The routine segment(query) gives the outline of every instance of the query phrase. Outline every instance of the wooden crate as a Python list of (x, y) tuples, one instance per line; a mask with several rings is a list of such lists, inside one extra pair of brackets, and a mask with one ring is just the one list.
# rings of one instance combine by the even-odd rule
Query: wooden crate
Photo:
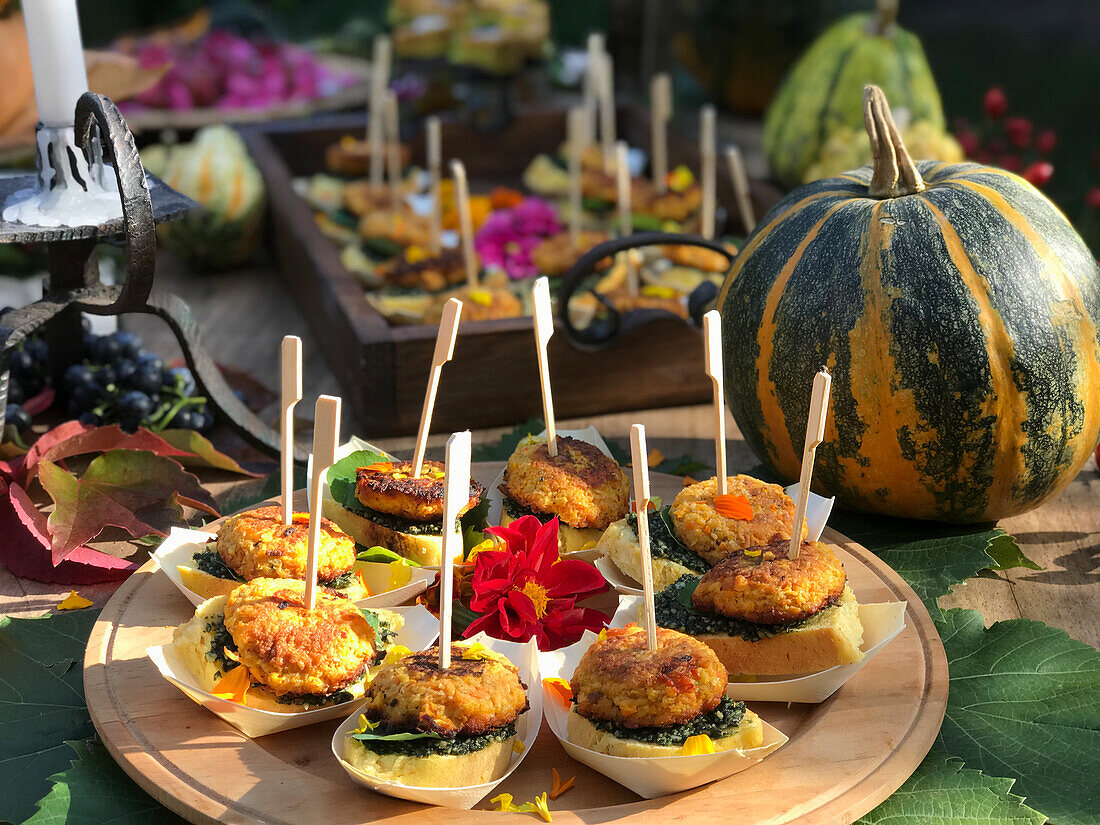
[[(345, 134), (363, 134), (363, 116), (339, 116), (244, 129), (246, 141), (266, 180), (270, 209), (267, 241), (289, 292), (311, 326), (364, 434), (373, 437), (415, 433), (437, 331), (435, 325), (392, 326), (367, 303), (361, 283), (340, 261), (338, 247), (317, 229), (310, 206), (292, 190), (292, 178), (324, 171), (324, 149)], [(701, 332), (689, 323), (667, 317), (633, 329), (604, 350), (582, 351), (571, 344), (560, 326), (549, 347), (556, 412), (560, 418), (701, 402), (711, 398), (710, 381), (704, 374)], [(443, 371), (433, 422), (435, 432), (509, 424), (542, 413), (531, 318), (462, 323), (452, 362)], [(458, 123), (443, 123), (443, 144), (446, 156), (463, 158), (475, 192), (500, 184), (518, 186), (523, 171), (536, 153), (556, 151), (564, 139), (564, 112), (543, 110), (520, 114), (506, 130), (485, 134)], [(648, 122), (642, 111), (622, 110), (618, 133), (634, 145), (648, 145)], [(697, 165), (695, 143), (670, 134), (670, 162)], [(778, 198), (778, 192), (754, 180), (753, 195), (759, 215)], [(422, 135), (410, 137), (413, 163), (424, 164)], [(719, 201), (733, 204), (725, 174), (719, 174)]]

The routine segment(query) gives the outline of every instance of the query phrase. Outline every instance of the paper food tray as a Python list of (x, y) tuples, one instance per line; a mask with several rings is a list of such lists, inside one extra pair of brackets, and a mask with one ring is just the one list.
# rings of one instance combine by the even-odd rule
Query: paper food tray
[[(574, 744), (567, 739), (567, 719), (569, 709), (553, 693), (544, 690), (544, 704), (547, 721), (569, 756), (610, 778), (641, 796), (648, 799), (685, 791), (734, 774), (752, 766), (784, 744), (788, 738), (780, 731), (763, 719), (764, 740), (762, 745), (755, 748), (685, 756), (649, 757), (620, 757), (607, 755)], [(543, 678), (559, 677), (569, 681), (578, 662), (586, 650), (599, 637), (587, 630), (579, 642), (562, 650), (540, 653), (540, 668)]]
[[(858, 610), (863, 629), (863, 642), (861, 646), (864, 656), (859, 662), (835, 667), (809, 674), (760, 676), (752, 677), (752, 681), (741, 681), (736, 674), (730, 674), (729, 696), (744, 701), (818, 703), (827, 699), (873, 659), (884, 646), (905, 628), (905, 602), (888, 602), (858, 605)], [(632, 622), (643, 623), (641, 596), (620, 596), (619, 606), (610, 624), (614, 627), (622, 627)]]
[[(504, 479), (504, 470), (501, 471), (486, 491), (489, 504), (487, 519), (489, 525), (499, 525), (503, 507), (503, 496), (499, 489)], [(557, 436), (567, 436), (593, 444), (606, 455), (611, 457), (611, 453), (605, 441), (593, 425), (581, 430), (557, 430)], [(569, 558), (593, 562), (601, 556), (594, 548), (567, 554)], [(545, 440), (546, 434), (545, 429), (533, 437)]]
[[(280, 713), (246, 706), (217, 697), (198, 686), (197, 680), (170, 644), (147, 648), (146, 652), (164, 678), (175, 685), (191, 699), (233, 726), (250, 738), (256, 738), (342, 717), (362, 703), (361, 699), (334, 705), (297, 712)], [(388, 608), (405, 616), (405, 625), (397, 632), (394, 642), (414, 650), (421, 650), (432, 644), (438, 636), (438, 620), (423, 606)]]
[[(818, 541), (825, 527), (835, 501), (834, 497), (826, 498), (811, 492), (807, 502), (806, 520), (807, 526), (807, 541)], [(633, 578), (625, 573), (609, 558), (600, 552), (595, 559), (595, 565), (604, 577), (619, 593), (629, 595), (642, 595), (642, 585)], [(798, 484), (785, 488), (785, 492), (793, 499), (797, 496)]]
[[(399, 571), (391, 568), (389, 564), (357, 561), (354, 569), (362, 569), (366, 583), (373, 595), (355, 602), (359, 607), (386, 607), (406, 603), (421, 593), (434, 579), (436, 571), (410, 566), (402, 566)], [(182, 580), (178, 569), (179, 565), (189, 566), (194, 553), (213, 538), (213, 534), (197, 530), (172, 528), (169, 535), (151, 555), (161, 569), (186, 598), (196, 607), (205, 601), (203, 597), (186, 587)], [(404, 578), (408, 574), (405, 583), (391, 589), (387, 589), (394, 577)]]
[(526, 687), (530, 708), (516, 719), (517, 739), (525, 745), (521, 753), (513, 753), (508, 769), (500, 778), (479, 785), (443, 788), (411, 786), (380, 779), (355, 767), (343, 759), (344, 738), (358, 726), (358, 710), (337, 728), (332, 740), (332, 752), (352, 780), (375, 791), (407, 800), (450, 808), (469, 809), (488, 794), (514, 771), (531, 750), (542, 723), (543, 702), (537, 645), (533, 639), (524, 644), (499, 640), (479, 633), (465, 642), (479, 642), (487, 648), (504, 655), (519, 669), (520, 676)]

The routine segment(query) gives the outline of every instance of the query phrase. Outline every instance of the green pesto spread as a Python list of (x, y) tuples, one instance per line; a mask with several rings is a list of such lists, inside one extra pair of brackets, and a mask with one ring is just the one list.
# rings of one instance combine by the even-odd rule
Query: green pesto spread
[[(516, 726), (514, 722), (477, 735), (460, 735), (450, 738), (431, 736), (420, 738), (389, 741), (377, 738), (364, 739), (352, 734), (363, 746), (378, 754), (400, 754), (416, 757), (425, 757), (435, 755), (459, 756), (477, 752), (495, 742), (509, 739), (516, 735)], [(380, 727), (372, 733), (386, 735), (386, 729)], [(402, 733), (397, 730), (390, 730), (389, 733)]]
[(525, 516), (531, 515), (537, 517), (541, 523), (545, 524), (556, 516), (549, 514), (541, 513), (533, 510), (523, 505), (507, 496), (503, 496), (503, 507), (504, 511), (513, 521)]
[(223, 616), (219, 615), (208, 620), (204, 628), (205, 632), (212, 634), (210, 650), (206, 654), (208, 659), (216, 663), (218, 668), (217, 676), (221, 676), (236, 667), (238, 663), (224, 654), (226, 648), (234, 653), (237, 653), (237, 646), (225, 625)]
[(637, 741), (662, 746), (682, 746), (690, 736), (705, 734), (716, 740), (732, 735), (740, 724), (745, 714), (746, 708), (745, 704), (724, 696), (714, 709), (682, 724), (656, 727), (642, 727), (632, 728), (606, 720), (590, 720), (595, 727), (618, 738)]
[(247, 581), (229, 568), (215, 548), (209, 544), (207, 548), (194, 554), (193, 559), (196, 565), (197, 569), (214, 577), (241, 582)]
[[(702, 574), (711, 568), (706, 561), (682, 544), (672, 531), (669, 508), (665, 507), (661, 510), (649, 510), (648, 515), (651, 557), (663, 558), (681, 565), (689, 570)], [(637, 537), (637, 515), (631, 511), (626, 518), (629, 527)]]
[(809, 618), (785, 624), (757, 624), (737, 619), (697, 611), (691, 604), (691, 595), (700, 578), (686, 573), (667, 588), (656, 595), (654, 599), (655, 614), (659, 626), (680, 631), (692, 636), (711, 635), (738, 636), (750, 642), (779, 635), (800, 628)]

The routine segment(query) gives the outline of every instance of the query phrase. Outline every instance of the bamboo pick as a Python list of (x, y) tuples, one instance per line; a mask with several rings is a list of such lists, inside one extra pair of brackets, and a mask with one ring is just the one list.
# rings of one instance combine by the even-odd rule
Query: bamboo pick
[(300, 337), (288, 335), (283, 337), (280, 354), (281, 374), (281, 442), (280, 467), (282, 519), (285, 526), (292, 524), (293, 508), (293, 474), (294, 432), (293, 411), (297, 402), (301, 400), (303, 392), (301, 363), (302, 355), (302, 343)]
[(369, 154), (369, 167), (371, 187), (376, 190), (383, 185), (384, 169), (384, 123), (385, 93), (388, 88), (392, 50), (389, 36), (380, 35), (375, 38), (373, 46), (370, 101), (369, 106), (370, 118), (368, 124)]
[(728, 484), (726, 462), (726, 447), (723, 364), (720, 313), (716, 310), (709, 310), (703, 317), (705, 352), (705, 367), (707, 375), (711, 378), (713, 387), (713, 403), (717, 490), (719, 495), (726, 495), (728, 491)]
[(701, 214), (701, 235), (711, 241), (715, 233), (716, 196), (716, 108), (712, 105), (705, 105), (700, 110), (700, 142), (702, 199)]
[(444, 305), (438, 331), (415, 447), (413, 469), (413, 478), (419, 478), (421, 474), (433, 410), (443, 365), (452, 359), (462, 307), (462, 301), (452, 297)]
[(655, 74), (651, 81), (650, 99), (651, 115), (651, 163), (653, 183), (659, 195), (667, 192), (668, 157), (667, 140), (667, 125), (672, 115), (672, 102), (671, 79), (667, 72)]
[(442, 167), (441, 122), (438, 116), (431, 116), (426, 121), (426, 137), (427, 141), (426, 154), (430, 180), (430, 192), (432, 203), (430, 230), (431, 234), (431, 251), (438, 256), (442, 249), (442, 214), (441, 191)]
[(396, 213), (400, 208), (402, 203), (401, 190), (401, 155), (399, 109), (396, 93), (387, 89), (385, 103), (385, 132), (387, 171), (390, 187), (392, 208)]
[(569, 111), (567, 125), (569, 188), (569, 234), (571, 249), (580, 249), (580, 227), (582, 207), (581, 167), (583, 151), (586, 147), (585, 134), (587, 114), (583, 108), (574, 108)]
[(444, 671), (450, 667), (451, 639), (451, 618), (453, 603), (453, 569), (456, 558), (462, 554), (462, 537), (457, 524), (461, 509), (469, 500), (471, 449), (471, 434), (468, 430), (450, 435), (446, 445), (443, 520), (443, 542), (440, 575), (439, 620), (439, 668)]
[(598, 123), (600, 103), (599, 80), (602, 56), (605, 50), (604, 34), (597, 32), (592, 32), (588, 35), (587, 44), (587, 62), (583, 87), (583, 107), (586, 113), (585, 142), (585, 148), (595, 142), (598, 132)]
[(467, 177), (464, 165), (461, 160), (451, 160), (450, 166), (455, 185), (455, 195), (459, 216), (461, 240), (467, 275), (467, 288), (472, 291), (479, 287), (478, 269), (473, 244), (473, 229)]
[(756, 219), (751, 199), (751, 193), (741, 153), (739, 147), (733, 145), (727, 147), (726, 153), (728, 162), (732, 186), (740, 218), (747, 234), (752, 232), (756, 224)]
[(614, 148), (617, 142), (616, 135), (616, 116), (614, 86), (613, 60), (609, 53), (603, 52), (599, 61), (600, 69), (598, 76), (599, 84), (598, 88), (600, 99), (600, 134), (602, 143), (605, 171), (609, 171), (614, 159)]
[(813, 383), (796, 505), (795, 517), (792, 526), (792, 534), (788, 551), (788, 558), (792, 559), (797, 558), (800, 546), (817, 446), (822, 442), (827, 418), (831, 386), (831, 376), (824, 365), (814, 378)]
[[(623, 237), (627, 237), (633, 233), (631, 200), (632, 196), (631, 177), (627, 157), (628, 148), (626, 141), (619, 141), (616, 145), (616, 165), (617, 197), (620, 220), (620, 233)], [(627, 268), (627, 281), (628, 291), (631, 296), (637, 296), (639, 292), (638, 273), (629, 251), (623, 253)]]
[(648, 456), (645, 427), (639, 423), (631, 426), (631, 452), (634, 487), (634, 508), (637, 519), (637, 530), (641, 560), (645, 625), (647, 640), (647, 649), (651, 651), (656, 650), (657, 646), (653, 575), (652, 569), (648, 517), (648, 510), (650, 498)]
[(306, 578), (306, 607), (312, 611), (316, 606), (318, 557), (322, 517), (321, 510), (321, 482), (323, 475), (335, 461), (336, 448), (339, 438), (341, 398), (321, 394), (316, 403), (314, 427), (311, 483), (309, 497), (309, 523)]
[(540, 276), (535, 282), (532, 292), (534, 311), (534, 325), (537, 348), (537, 357), (542, 395), (544, 415), (546, 425), (548, 454), (552, 457), (557, 455), (556, 434), (556, 427), (547, 353), (547, 345), (554, 332), (554, 326), (548, 279)]

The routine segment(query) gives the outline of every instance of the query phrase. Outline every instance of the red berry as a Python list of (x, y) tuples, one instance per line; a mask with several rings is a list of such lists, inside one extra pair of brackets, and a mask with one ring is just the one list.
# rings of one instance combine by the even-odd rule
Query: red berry
[(1096, 210), (1100, 210), (1100, 186), (1091, 187), (1086, 194), (1086, 202), (1089, 207)]
[(977, 135), (969, 131), (958, 131), (955, 136), (966, 157), (973, 157), (980, 147), (980, 140)]
[(1028, 181), (1037, 187), (1042, 187), (1050, 180), (1054, 172), (1054, 167), (1049, 161), (1037, 161), (1029, 166), (1023, 173), (1023, 177)]
[(996, 120), (1003, 116), (1007, 110), (1008, 106), (1007, 98), (1002, 90), (998, 87), (991, 87), (985, 95), (983, 104), (985, 112), (990, 119)]
[(1009, 171), (1018, 172), (1021, 165), (1021, 160), (1018, 155), (1010, 154), (1006, 154), (997, 159), (997, 165)]
[(1022, 117), (1015, 116), (1005, 119), (1005, 130), (1012, 145), (1018, 149), (1025, 149), (1030, 144), (1034, 126), (1031, 121)]
[(1056, 148), (1057, 142), (1057, 135), (1053, 130), (1048, 129), (1039, 133), (1035, 140), (1035, 147), (1039, 154), (1046, 155), (1052, 152)]

